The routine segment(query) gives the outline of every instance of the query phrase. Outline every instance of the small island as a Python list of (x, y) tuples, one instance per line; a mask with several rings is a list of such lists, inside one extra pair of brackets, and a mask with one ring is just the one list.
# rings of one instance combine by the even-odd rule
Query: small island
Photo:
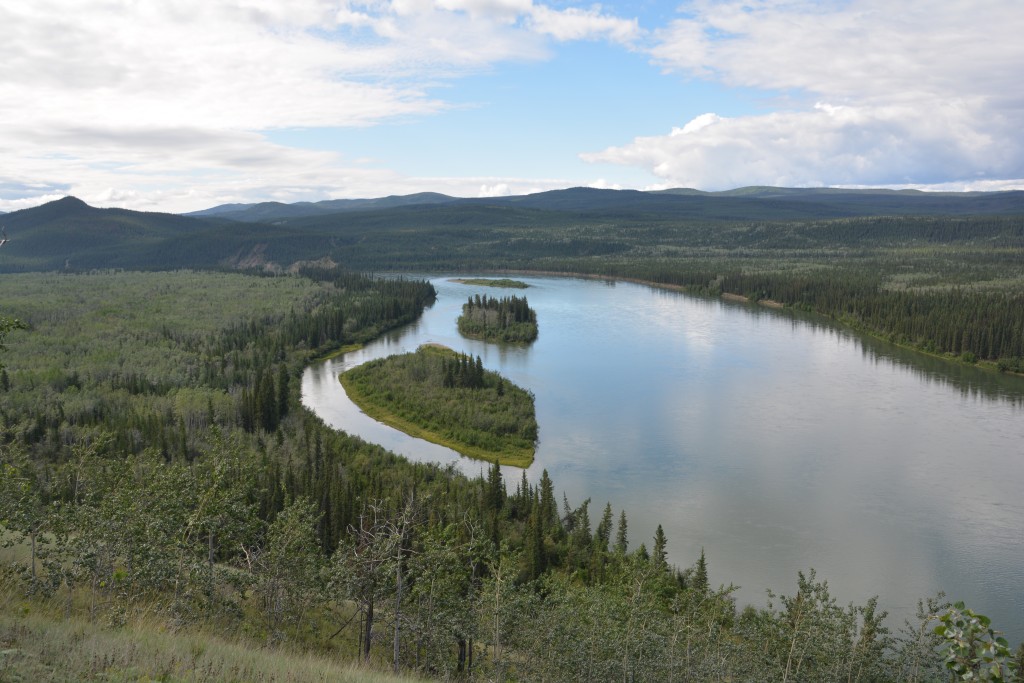
[(450, 281), (460, 284), (501, 288), (524, 289), (530, 286), (526, 283), (521, 281), (504, 278), (500, 279), (475, 278), (471, 279), (454, 279)]
[(457, 322), (459, 333), (466, 337), (490, 342), (527, 343), (534, 341), (538, 335), (536, 312), (528, 306), (527, 298), (514, 296), (497, 299), (486, 296), (474, 295), (468, 299)]
[(532, 463), (537, 442), (537, 427), (533, 395), (494, 372), (483, 369), (481, 360), (440, 346), (422, 346), (417, 351), (368, 362), (341, 374), (340, 379), (350, 399), (369, 416), (413, 436), (451, 448), (468, 457), (526, 468)]

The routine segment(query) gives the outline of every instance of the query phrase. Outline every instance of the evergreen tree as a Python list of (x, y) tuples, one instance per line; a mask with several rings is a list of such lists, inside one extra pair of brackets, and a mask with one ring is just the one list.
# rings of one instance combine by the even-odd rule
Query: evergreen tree
[(702, 594), (708, 593), (709, 587), (709, 581), (704, 549), (702, 547), (700, 556), (694, 569), (692, 585), (695, 590)]
[(628, 525), (625, 510), (621, 510), (616, 535), (615, 550), (617, 554), (625, 555), (628, 550)]
[(504, 505), (506, 493), (500, 466), (500, 462), (496, 461), (490, 466), (487, 481), (487, 507), (491, 510), (497, 512), (501, 511)]
[(655, 531), (652, 558), (653, 565), (658, 569), (667, 569), (667, 539), (660, 523)]
[(611, 535), (613, 523), (613, 515), (610, 502), (607, 503), (602, 516), (595, 533), (595, 539), (598, 549), (602, 552), (608, 552), (611, 539)]

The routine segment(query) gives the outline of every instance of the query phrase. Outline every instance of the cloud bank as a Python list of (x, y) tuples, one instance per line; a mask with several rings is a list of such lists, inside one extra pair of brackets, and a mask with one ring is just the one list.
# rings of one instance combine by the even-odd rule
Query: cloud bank
[[(4, 26), (4, 58), (0, 65), (0, 183), (23, 187), (63, 185), (87, 199), (142, 208), (188, 209), (203, 201), (249, 200), (267, 187), (294, 188), (293, 197), (330, 190), (350, 195), (369, 191), (374, 182), (391, 181), (388, 191), (425, 189), (414, 179), (367, 169), (337, 154), (273, 144), (265, 134), (272, 130), (359, 127), (440, 114), (449, 106), (428, 92), (464, 75), (484, 72), (499, 62), (547, 59), (552, 41), (581, 40), (630, 41), (638, 30), (635, 22), (609, 16), (599, 10), (555, 9), (526, 0), (180, 0), (173, 2), (133, 2), (129, 0), (36, 0), (0, 4), (0, 26)], [(26, 198), (0, 194), (0, 208), (14, 208)], [(473, 195), (481, 180), (467, 178), (461, 190)]]
[(741, 185), (977, 185), (1024, 177), (1024, 147), (1019, 125), (1024, 109), (1024, 90), (1018, 84), (1024, 65), (1024, 12), (1014, 0), (910, 0), (896, 4), (880, 0), (825, 3), (800, 0), (757, 0), (745, 2), (695, 2), (685, 6), (685, 15), (657, 32), (649, 53), (656, 64), (677, 77), (709, 79), (731, 86), (756, 89), (766, 93), (768, 113), (731, 117), (706, 113), (665, 135), (635, 138), (627, 144), (581, 155), (586, 160), (644, 167), (669, 184), (720, 190)]
[[(434, 190), (464, 196), (530, 192), (572, 185), (725, 188), (753, 184), (929, 187), (947, 189), (1005, 189), (1024, 186), (1023, 90), (1018, 82), (1024, 70), (1024, 14), (1017, 0), (908, 0), (897, 5), (879, 0), (694, 0), (651, 27), (602, 5), (558, 0), (180, 0), (168, 3), (122, 0), (38, 0), (0, 3), (0, 26), (4, 27), (4, 58), (0, 63), (0, 210), (16, 210), (71, 192), (96, 205), (180, 212), (230, 202), (313, 200)], [(458, 83), (495, 79), (495, 89), (504, 87), (502, 66), (553, 61), (573, 43), (586, 43), (598, 61), (578, 73), (577, 83), (599, 85), (602, 96), (615, 91), (616, 59), (643, 55), (668, 89), (684, 92), (697, 81), (759, 94), (756, 108), (741, 114), (720, 112), (711, 101), (676, 121), (664, 114), (664, 134), (637, 136), (634, 121), (603, 118), (599, 105), (584, 129), (601, 131), (580, 159), (621, 168), (580, 166), (578, 178), (500, 177), (465, 166), (463, 173), (429, 178), (392, 169), (331, 147), (289, 145), (275, 132), (349, 130), (453, 119), (474, 97), (445, 98)], [(543, 143), (538, 141), (533, 168), (548, 168)], [(472, 159), (489, 153), (475, 147), (456, 156)], [(527, 103), (542, 112), (547, 101)]]

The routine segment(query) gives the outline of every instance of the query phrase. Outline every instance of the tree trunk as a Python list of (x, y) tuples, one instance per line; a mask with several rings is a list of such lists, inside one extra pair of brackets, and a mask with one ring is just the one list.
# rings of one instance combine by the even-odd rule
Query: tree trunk
[(394, 638), (393, 671), (397, 675), (399, 671), (400, 639), (400, 630), (401, 606), (403, 587), (401, 563), (399, 555), (399, 560), (396, 570), (396, 594), (395, 615)]
[(363, 648), (364, 661), (369, 662), (370, 657), (372, 630), (374, 615), (374, 608), (373, 599), (371, 598), (368, 602), (366, 611), (365, 630)]

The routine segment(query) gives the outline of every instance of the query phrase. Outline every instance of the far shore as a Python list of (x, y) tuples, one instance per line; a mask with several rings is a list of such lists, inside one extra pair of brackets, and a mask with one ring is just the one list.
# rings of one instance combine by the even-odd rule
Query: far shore
[[(848, 327), (862, 334), (917, 353), (951, 362), (983, 369), (987, 371), (1024, 377), (1024, 373), (1000, 370), (996, 361), (988, 360), (966, 361), (956, 356), (926, 351), (912, 344), (896, 342), (886, 336), (877, 333), (849, 321), (836, 319), (819, 313), (815, 314), (836, 324)], [(533, 276), (563, 277), (613, 282), (627, 282), (664, 290), (701, 296), (686, 287), (636, 278), (621, 276), (614, 276), (577, 272), (530, 270), (509, 270), (509, 274)], [(779, 310), (789, 308), (786, 304), (769, 299), (756, 302), (766, 307)], [(721, 293), (720, 299), (749, 303), (750, 299), (742, 295), (730, 293)]]

